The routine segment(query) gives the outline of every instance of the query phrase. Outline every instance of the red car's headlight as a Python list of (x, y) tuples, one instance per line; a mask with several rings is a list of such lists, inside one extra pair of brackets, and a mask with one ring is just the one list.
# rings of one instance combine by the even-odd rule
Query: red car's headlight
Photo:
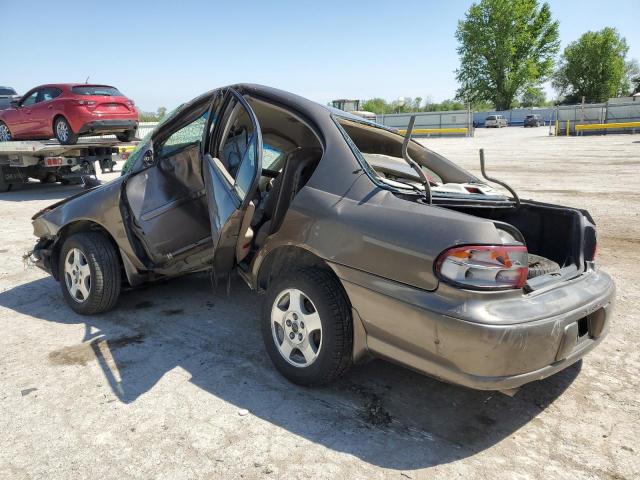
[(526, 246), (501, 246), (472, 245), (450, 248), (439, 255), (435, 265), (435, 273), (443, 281), (465, 288), (483, 290), (511, 289), (522, 288), (527, 280), (528, 272), (528, 255)]

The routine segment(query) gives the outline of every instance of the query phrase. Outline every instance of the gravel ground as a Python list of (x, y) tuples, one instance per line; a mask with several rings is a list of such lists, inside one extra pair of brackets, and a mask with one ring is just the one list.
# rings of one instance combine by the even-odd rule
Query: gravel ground
[(478, 173), (478, 148), (485, 147), (489, 173), (511, 183), (523, 197), (588, 208), (599, 226), (599, 265), (613, 275), (618, 285), (617, 309), (608, 338), (579, 364), (545, 380), (524, 386), (513, 398), (497, 393), (473, 391), (444, 384), (380, 360), (354, 368), (346, 378), (327, 388), (307, 389), (292, 386), (274, 371), (263, 348), (257, 322), (260, 299), (236, 279), (230, 295), (214, 290), (207, 275), (196, 275), (123, 294), (117, 308), (107, 315), (79, 317), (64, 305), (58, 284), (39, 270), (23, 265), (22, 256), (33, 244), (30, 216), (45, 205), (78, 191), (78, 187), (33, 184), (0, 196), (2, 239), (0, 259), (0, 479), (257, 478), (572, 478), (634, 479), (640, 476), (639, 324), (640, 291), (635, 284), (640, 258), (640, 136), (549, 138), (547, 129), (510, 128), (498, 130), (478, 130), (475, 138), (425, 139), (425, 144)]

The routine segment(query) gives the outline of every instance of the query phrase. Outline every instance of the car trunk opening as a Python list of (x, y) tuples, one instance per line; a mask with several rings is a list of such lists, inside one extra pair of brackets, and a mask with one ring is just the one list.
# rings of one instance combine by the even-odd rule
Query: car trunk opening
[(582, 271), (585, 267), (584, 262), (593, 260), (593, 255), (595, 248), (595, 229), (591, 219), (580, 210), (524, 200), (518, 209), (514, 206), (500, 207), (488, 207), (480, 202), (476, 205), (441, 205), (442, 207), (451, 209), (474, 216), (508, 224), (516, 228), (523, 236), (529, 253), (552, 260), (557, 263), (565, 273)]

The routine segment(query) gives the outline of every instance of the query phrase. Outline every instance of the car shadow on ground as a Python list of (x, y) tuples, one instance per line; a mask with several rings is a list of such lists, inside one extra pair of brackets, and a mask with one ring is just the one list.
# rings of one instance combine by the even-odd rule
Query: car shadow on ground
[(0, 306), (47, 322), (84, 325), (84, 336), (74, 345), (63, 345), (48, 354), (47, 360), (54, 368), (77, 368), (79, 376), (89, 362), (98, 362), (114, 394), (121, 402), (131, 403), (153, 388), (164, 375), (179, 366), (191, 375), (190, 381), (212, 395), (292, 433), (331, 449), (353, 455), (377, 466), (398, 469), (415, 469), (451, 462), (485, 450), (511, 435), (534, 418), (564, 392), (580, 372), (580, 363), (548, 379), (525, 386), (512, 398), (496, 392), (475, 391), (446, 384), (383, 361), (377, 360), (355, 367), (341, 380), (324, 388), (303, 388), (290, 384), (274, 370), (263, 347), (259, 326), (261, 296), (251, 292), (240, 280), (234, 279), (229, 297), (221, 287), (215, 294), (208, 275), (199, 274), (123, 293), (117, 308), (106, 314), (89, 317), (77, 316), (63, 303), (58, 283), (49, 277), (24, 284), (0, 293)]

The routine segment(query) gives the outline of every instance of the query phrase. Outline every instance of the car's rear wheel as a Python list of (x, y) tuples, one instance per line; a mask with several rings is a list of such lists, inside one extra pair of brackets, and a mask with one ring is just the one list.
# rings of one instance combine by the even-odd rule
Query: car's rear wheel
[(317, 269), (304, 269), (291, 272), (269, 286), (263, 306), (262, 331), (267, 352), (278, 371), (289, 380), (300, 385), (318, 385), (327, 383), (341, 376), (351, 366), (353, 335), (353, 328), (350, 308), (344, 292), (339, 282), (331, 272)]
[(7, 142), (12, 140), (12, 136), (10, 131), (8, 127), (4, 122), (0, 122), (0, 142)]
[(128, 130), (122, 133), (117, 134), (116, 137), (119, 141), (124, 142), (130, 142), (134, 140), (136, 135), (136, 131), (135, 129), (133, 130)]
[(64, 117), (56, 117), (54, 124), (54, 134), (56, 138), (61, 144), (66, 145), (71, 145), (76, 144), (78, 139), (78, 135), (74, 133), (70, 125)]
[(75, 312), (86, 315), (96, 314), (110, 310), (115, 306), (119, 295), (121, 286), (120, 265), (118, 255), (112, 243), (102, 234), (95, 232), (87, 232), (73, 235), (66, 239), (60, 251), (58, 276), (65, 301)]

